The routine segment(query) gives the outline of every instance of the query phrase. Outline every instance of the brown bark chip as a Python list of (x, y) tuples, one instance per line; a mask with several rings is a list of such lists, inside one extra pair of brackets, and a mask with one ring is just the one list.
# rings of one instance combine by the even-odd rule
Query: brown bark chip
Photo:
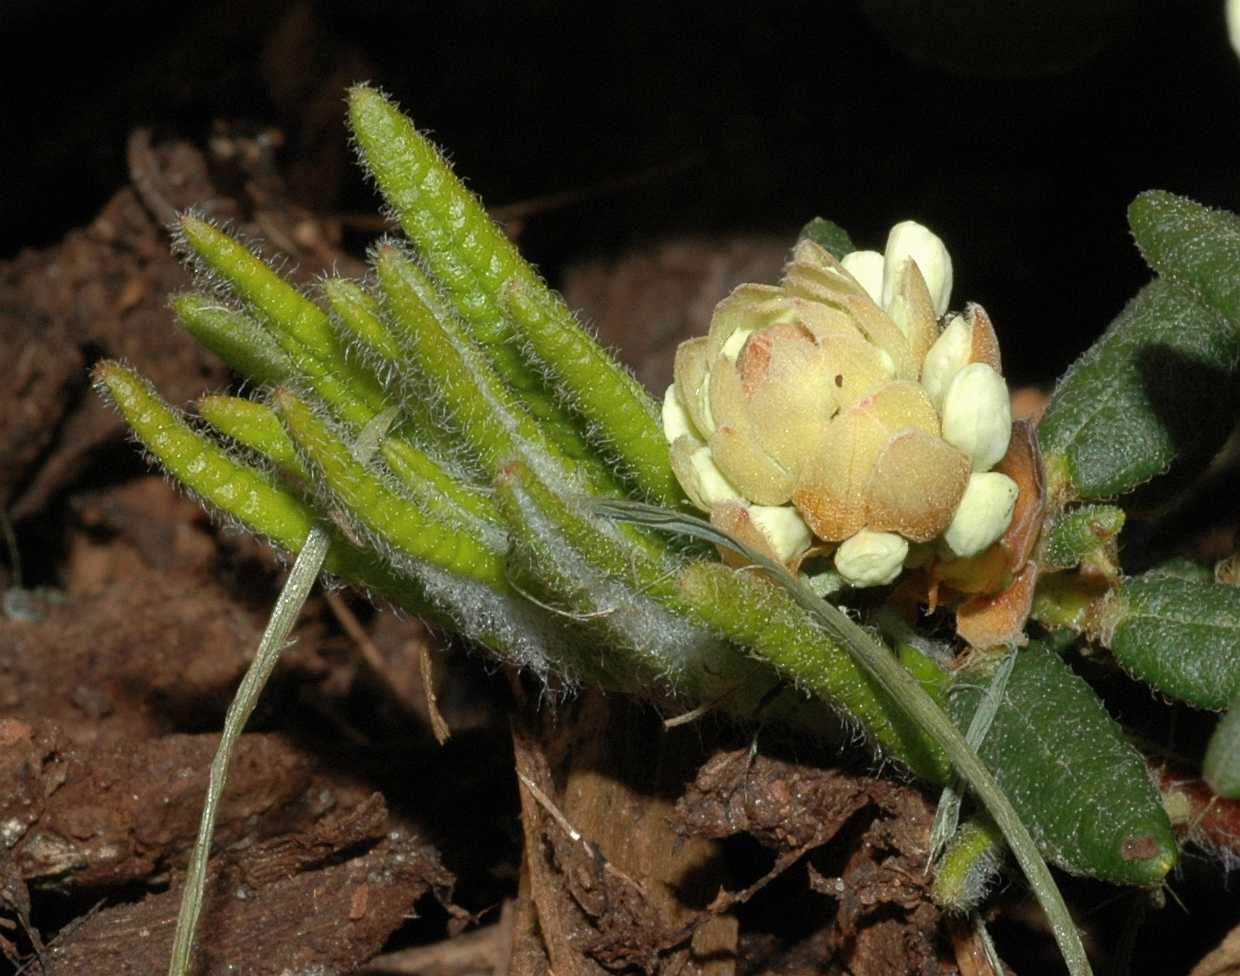
[[(511, 966), (511, 973), (593, 974), (635, 966), (646, 972), (731, 976), (736, 966), (736, 924), (733, 918), (715, 917), (706, 909), (725, 879), (717, 845), (702, 838), (687, 838), (671, 829), (674, 797), (691, 771), (692, 753), (687, 735), (663, 732), (650, 709), (588, 691), (567, 713), (541, 719), (541, 732), (527, 722), (513, 726), (526, 847)], [(541, 941), (542, 960), (531, 945), (535, 929)]]
[[(256, 890), (226, 875), (218, 875), (209, 887), (193, 970), (194, 976), (274, 976), (280, 974), (314, 976), (348, 972), (377, 953), (393, 929), (397, 928), (423, 895), (448, 881), (435, 856), (416, 836), (399, 829), (363, 855), (313, 871), (296, 874)], [(106, 973), (112, 976), (161, 976), (166, 970), (180, 897), (179, 887), (132, 904), (102, 910), (48, 949), (49, 974)], [(364, 897), (365, 912), (356, 910)]]
[[(745, 833), (779, 853), (773, 870), (730, 898), (745, 901), (802, 857), (831, 843), (832, 861), (844, 860), (838, 877), (824, 878), (809, 864), (810, 888), (835, 900), (835, 916), (824, 915), (821, 927), (801, 945), (786, 949), (785, 959), (803, 959), (806, 954), (854, 976), (887, 976), (894, 973), (937, 974), (952, 971), (951, 952), (942, 935), (940, 915), (929, 898), (930, 877), (924, 871), (933, 807), (920, 792), (907, 786), (835, 769), (798, 764), (740, 750), (717, 754), (703, 768), (675, 807), (681, 828), (691, 834), (720, 838)], [(796, 971), (776, 959), (769, 968), (775, 972)]]

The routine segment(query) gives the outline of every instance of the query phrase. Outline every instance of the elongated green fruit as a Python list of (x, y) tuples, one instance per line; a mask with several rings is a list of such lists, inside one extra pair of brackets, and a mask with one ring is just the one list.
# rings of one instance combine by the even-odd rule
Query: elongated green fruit
[(736, 572), (720, 563), (692, 564), (679, 579), (683, 598), (718, 634), (749, 647), (810, 692), (857, 723), (885, 753), (932, 782), (945, 783), (952, 769), (943, 751), (892, 702), (885, 691), (858, 667), (846, 650), (829, 638), (785, 592), (749, 575)]
[(1240, 799), (1240, 699), (1233, 702), (1217, 726), (1209, 742), (1202, 766), (1203, 777), (1218, 796), (1229, 799)]
[(341, 278), (332, 278), (322, 282), (322, 290), (334, 313), (332, 323), (352, 354), (360, 353), (374, 375), (399, 397), (404, 418), (401, 426), (406, 436), (444, 456), (450, 456), (459, 447), (434, 411), (433, 404), (424, 396), (409, 396), (411, 364), (405, 358), (403, 349), (387, 323), (383, 321), (379, 303), (360, 283)]
[(201, 398), (197, 405), (198, 413), (217, 430), (270, 461), (283, 471), (305, 478), (307, 471), (278, 417), (272, 409), (263, 403), (231, 396), (213, 395)]
[(521, 277), (513, 277), (503, 290), (504, 310), (516, 321), (529, 348), (554, 379), (557, 387), (569, 401), (571, 406), (589, 421), (588, 434), (616, 458), (622, 470), (640, 492), (656, 503), (671, 507), (683, 503), (685, 496), (671, 469), (669, 450), (663, 433), (659, 407), (631, 373), (624, 369), (580, 326), (559, 297)]
[(1042, 571), (1053, 571), (1069, 569), (1080, 564), (1082, 560), (1115, 538), (1126, 523), (1123, 509), (1108, 505), (1088, 504), (1074, 507), (1057, 515), (1044, 527), (1037, 557)]
[[(1040, 642), (1034, 641), (1018, 652), (1004, 699), (978, 752), (1048, 858), (1066, 870), (1124, 884), (1157, 884), (1176, 862), (1177, 850), (1171, 826), (1145, 771), (1145, 764), (1091, 688)], [(992, 660), (959, 671), (948, 697), (948, 711), (959, 726), (966, 727), (988, 683)]]
[(1126, 671), (1169, 696), (1202, 708), (1222, 710), (1240, 693), (1240, 589), (1211, 582), (1199, 582), (1153, 573), (1124, 580), (1093, 620), (1090, 635), (1106, 646)]
[(1006, 848), (1001, 832), (988, 817), (976, 815), (966, 820), (949, 842), (935, 868), (935, 875), (931, 893), (936, 904), (950, 912), (964, 914), (974, 911), (993, 887), (999, 875)]
[[(135, 434), (171, 476), (213, 508), (221, 512), (290, 553), (299, 552), (316, 521), (316, 514), (302, 499), (275, 484), (269, 476), (237, 461), (217, 444), (191, 428), (173, 409), (163, 402), (142, 377), (115, 361), (103, 361), (95, 367), (93, 378), (102, 395), (116, 405)], [(327, 570), (412, 613), (440, 620), (419, 586), (386, 571), (374, 556), (348, 543), (334, 531), (324, 566)]]
[(1142, 255), (1155, 271), (1193, 290), (1207, 303), (1222, 313), (1240, 330), (1240, 279), (1235, 271), (1240, 265), (1240, 217), (1228, 211), (1210, 209), (1190, 199), (1154, 189), (1140, 194), (1129, 207), (1128, 216), (1130, 226)]
[(433, 566), (457, 576), (480, 582), (500, 593), (507, 590), (502, 554), (455, 526), (430, 517), (385, 484), (375, 473), (355, 460), (348, 448), (308, 406), (285, 389), (276, 391), (274, 404), (305, 461), (320, 473), (326, 486), (351, 516), (382, 545), (390, 546), (408, 559)]
[(499, 228), (494, 224), (478, 199), (466, 189), (439, 152), (390, 101), (369, 86), (359, 85), (349, 91), (349, 118), (363, 166), (371, 173), (402, 227), (494, 363), (501, 377), (516, 391), (553, 440), (573, 457), (587, 456), (589, 449), (570, 419), (548, 393), (540, 376), (523, 361), (499, 302), (500, 288), (514, 276), (542, 289), (542, 282)]
[(409, 493), (422, 499), (433, 508), (437, 497), (455, 510), (465, 522), (475, 521), (498, 527), (502, 521), (490, 493), (475, 485), (449, 473), (434, 459), (406, 441), (389, 437), (382, 445), (381, 453), (389, 467)]
[(274, 386), (287, 381), (293, 374), (294, 364), (270, 334), (249, 316), (202, 295), (191, 293), (174, 297), (170, 304), (182, 325), (195, 339), (222, 359), (236, 372), (261, 385)]
[(583, 648), (607, 648), (607, 665), (620, 678), (613, 678), (613, 687), (633, 691), (662, 704), (703, 705), (741, 719), (763, 719), (823, 737), (837, 731), (833, 721), (817, 702), (783, 683), (770, 666), (727, 643), (683, 598), (679, 577), (686, 560), (636, 527), (603, 521), (574, 500), (560, 497), (521, 462), (507, 464), (497, 480), (497, 495), (527, 573), (563, 607), (577, 614)]
[(424, 395), (437, 397), (488, 475), (493, 478), (501, 465), (514, 456), (539, 457), (563, 470), (564, 476), (577, 473), (591, 490), (610, 493), (619, 489), (607, 470), (593, 458), (573, 458), (549, 438), (527, 410), (525, 399), (518, 399), (502, 381), (473, 338), (462, 327), (450, 309), (444, 308), (427, 276), (396, 247), (389, 245), (378, 248), (373, 260), (392, 324), (405, 348), (407, 357), (431, 386)]
[(1062, 503), (1073, 499), (1104, 500), (1119, 496), (1166, 471), (1178, 459), (1182, 475), (1207, 462), (1230, 430), (1237, 393), (1236, 370), (1240, 355), (1240, 333), (1221, 314), (1172, 282), (1157, 279), (1141, 289), (1095, 344), (1062, 376), (1037, 431), (1052, 497)]
[(333, 311), (350, 333), (372, 350), (374, 354), (390, 363), (398, 365), (402, 362), (403, 354), (398, 342), (382, 319), (379, 304), (358, 282), (338, 277), (325, 280), (321, 287)]
[(209, 270), (223, 279), (239, 297), (259, 312), (271, 334), (302, 370), (309, 370), (318, 380), (326, 371), (355, 398), (369, 406), (371, 416), (377, 415), (386, 406), (383, 391), (375, 377), (357, 363), (348, 362), (330, 326), (327, 314), (240, 243), (208, 222), (190, 214), (181, 216), (181, 230), (186, 244)]

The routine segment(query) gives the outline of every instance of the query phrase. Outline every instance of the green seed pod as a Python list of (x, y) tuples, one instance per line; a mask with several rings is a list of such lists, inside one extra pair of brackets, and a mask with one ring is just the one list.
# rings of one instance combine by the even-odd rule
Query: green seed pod
[(395, 366), (399, 366), (403, 359), (402, 351), (397, 341), (381, 318), (378, 303), (358, 282), (342, 278), (330, 278), (321, 283), (323, 292), (342, 327), (354, 338), (365, 345), (375, 355)]
[(383, 388), (373, 374), (359, 363), (348, 361), (329, 323), (327, 314), (242, 244), (205, 220), (185, 213), (179, 221), (185, 245), (211, 274), (219, 278), (260, 317), (264, 326), (297, 367), (310, 378), (320, 396), (347, 422), (360, 426), (385, 409)]
[(1200, 582), (1154, 573), (1124, 580), (1091, 621), (1091, 636), (1107, 647), (1125, 670), (1168, 696), (1202, 708), (1222, 710), (1240, 693), (1240, 589), (1210, 582)]
[(1124, 494), (1168, 470), (1175, 461), (1185, 475), (1207, 462), (1229, 432), (1234, 412), (1237, 364), (1240, 359), (1240, 333), (1222, 315), (1170, 281), (1156, 280), (1141, 289), (1099, 339), (1061, 378), (1037, 431), (1047, 473), (1050, 496), (1062, 504), (1074, 499), (1105, 500)]
[[(276, 484), (269, 475), (239, 462), (213, 441), (194, 430), (133, 371), (116, 362), (106, 361), (97, 364), (92, 376), (101, 394), (116, 406), (141, 442), (172, 476), (211, 507), (288, 552), (298, 553), (319, 517), (301, 498)], [(331, 543), (323, 565), (326, 570), (407, 611), (437, 621), (443, 621), (417, 583), (396, 577), (370, 554), (349, 543), (332, 528)]]
[(1056, 516), (1044, 527), (1037, 555), (1038, 563), (1043, 571), (1055, 571), (1073, 568), (1089, 555), (1112, 541), (1120, 532), (1125, 522), (1125, 514), (1122, 509), (1107, 505), (1088, 504), (1075, 507)]
[(307, 475), (307, 471), (275, 412), (265, 404), (238, 397), (215, 395), (201, 398), (197, 403), (198, 413), (215, 428), (238, 443), (271, 461), (278, 469), (304, 479)]
[(323, 483), (358, 526), (371, 535), (380, 549), (389, 549), (396, 562), (407, 560), (428, 565), (485, 585), (499, 593), (508, 591), (501, 552), (461, 530), (462, 526), (442, 522), (422, 510), (388, 486), (380, 477), (354, 459), (349, 449), (306, 404), (285, 390), (276, 392), (275, 406), (307, 465), (318, 473)]
[(1210, 209), (1190, 199), (1163, 191), (1148, 191), (1139, 195), (1129, 207), (1128, 220), (1138, 246), (1148, 264), (1160, 274), (1193, 290), (1207, 303), (1228, 317), (1236, 328), (1240, 330), (1240, 277), (1235, 273), (1240, 264), (1240, 217), (1230, 212)]
[(848, 719), (856, 722), (883, 752), (931, 782), (945, 783), (953, 769), (940, 747), (923, 732), (855, 662), (848, 652), (824, 633), (809, 613), (801, 609), (785, 591), (718, 563), (701, 562), (691, 565), (680, 578), (681, 598), (717, 633), (748, 647)]
[(993, 887), (999, 875), (1006, 849), (1002, 834), (989, 818), (976, 815), (967, 820), (951, 839), (935, 867), (935, 876), (931, 891), (934, 901), (941, 908), (954, 914), (966, 914), (975, 910)]
[[(1125, 884), (1157, 884), (1176, 862), (1177, 850), (1170, 823), (1147, 776), (1143, 761), (1091, 688), (1042, 643), (1034, 641), (1017, 654), (1004, 699), (978, 752), (993, 773), (1048, 859), (1068, 871)], [(948, 712), (961, 728), (966, 728), (988, 683), (992, 659), (959, 670), (948, 696)]]
[(560, 298), (517, 277), (502, 292), (503, 309), (521, 328), (520, 335), (554, 383), (561, 396), (589, 423), (588, 436), (605, 452), (615, 458), (622, 473), (650, 501), (667, 506), (678, 506), (686, 497), (673, 473), (662, 429), (660, 408), (630, 372), (622, 366), (575, 320)]
[(251, 317), (204, 295), (190, 293), (174, 297), (170, 304), (182, 325), (195, 339), (222, 359), (237, 373), (260, 385), (274, 386), (287, 381), (294, 371), (293, 363), (275, 340)]
[(520, 335), (502, 309), (501, 290), (512, 281), (520, 281), (534, 291), (549, 293), (535, 272), (486, 212), (480, 201), (464, 186), (438, 150), (393, 103), (373, 88), (360, 84), (349, 91), (349, 117), (361, 163), (371, 175), (434, 278), (442, 285), (455, 311), (463, 319), (501, 377), (513, 389), (550, 438), (572, 457), (586, 456), (590, 450), (571, 417), (555, 401), (537, 370), (525, 362), (519, 348)]

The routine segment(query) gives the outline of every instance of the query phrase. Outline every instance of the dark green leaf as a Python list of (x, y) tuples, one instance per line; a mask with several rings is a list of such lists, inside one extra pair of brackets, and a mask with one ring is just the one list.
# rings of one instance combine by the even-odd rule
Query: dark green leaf
[(1194, 291), (1207, 303), (1225, 315), (1240, 330), (1240, 217), (1228, 211), (1210, 209), (1190, 199), (1163, 191), (1148, 191), (1139, 195), (1129, 207), (1128, 219), (1138, 246), (1149, 265), (1160, 274)]
[(1221, 314), (1196, 299), (1191, 293), (1166, 280), (1155, 280), (1140, 291), (1096, 342), (1061, 378), (1038, 430), (1052, 496), (1063, 502), (1072, 498), (1103, 500), (1122, 495), (1169, 469), (1175, 461), (1186, 474), (1205, 464), (1230, 432), (1237, 395), (1236, 371), (1240, 356), (1240, 335)]

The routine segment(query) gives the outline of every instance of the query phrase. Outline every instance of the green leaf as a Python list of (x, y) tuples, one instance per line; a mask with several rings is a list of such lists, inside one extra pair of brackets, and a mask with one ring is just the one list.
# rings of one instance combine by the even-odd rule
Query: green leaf
[(810, 240), (821, 246), (837, 259), (841, 259), (856, 249), (849, 235), (843, 228), (831, 221), (821, 217), (815, 217), (804, 225), (798, 235), (797, 241)]
[[(978, 752), (1049, 859), (1066, 870), (1124, 884), (1152, 884), (1160, 882), (1176, 861), (1177, 850), (1171, 825), (1145, 772), (1145, 764), (1091, 688), (1041, 642), (1034, 641), (1019, 651), (1000, 707)], [(948, 698), (948, 711), (959, 725), (966, 726), (989, 683), (992, 659), (961, 668)]]
[(1129, 673), (1171, 697), (1202, 708), (1222, 710), (1240, 693), (1240, 589), (1211, 582), (1197, 582), (1155, 572), (1124, 580), (1095, 617), (1090, 635), (1108, 647), (1121, 666)]
[(1073, 499), (1104, 500), (1120, 496), (1168, 470), (1178, 460), (1182, 476), (1204, 466), (1231, 430), (1237, 396), (1237, 365), (1240, 360), (1240, 335), (1222, 315), (1170, 281), (1156, 279), (1139, 292), (1088, 351), (1063, 376), (1037, 429), (1052, 498), (1063, 504)]
[(1154, 190), (1140, 194), (1129, 207), (1128, 220), (1138, 246), (1146, 260), (1155, 271), (1193, 291), (1230, 320), (1234, 328), (1240, 330), (1240, 224), (1240, 216), (1227, 211), (1211, 209), (1190, 199), (1167, 192)]

